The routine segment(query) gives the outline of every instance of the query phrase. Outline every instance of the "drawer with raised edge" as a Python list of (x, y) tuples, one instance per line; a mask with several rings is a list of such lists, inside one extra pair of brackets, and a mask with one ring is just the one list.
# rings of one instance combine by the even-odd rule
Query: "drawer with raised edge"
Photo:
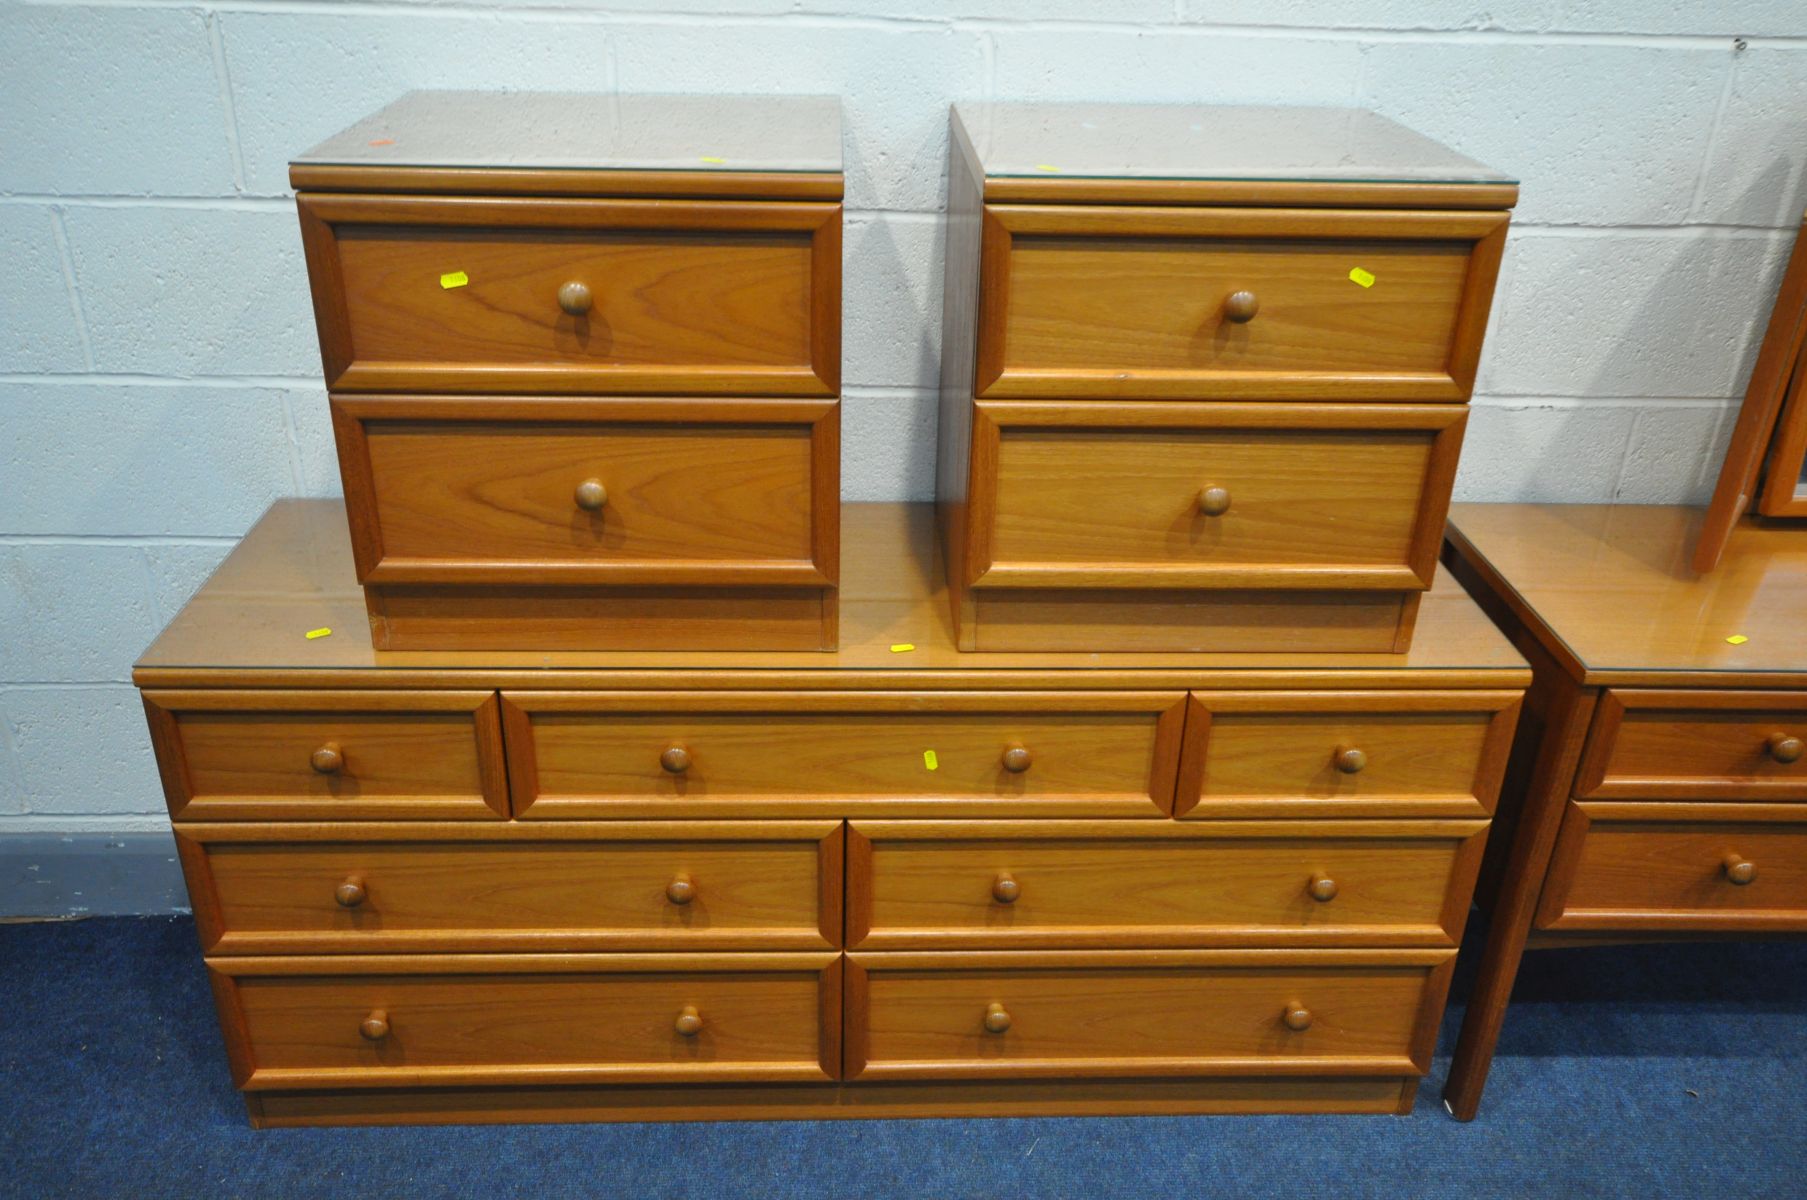
[(236, 1084), (251, 1091), (272, 1089), (827, 1080), (839, 1075), (841, 957), (833, 953), (756, 954), (311, 956), (210, 958), (208, 964)]
[(1602, 694), (1576, 775), (1575, 794), (1583, 798), (1765, 800), (1807, 798), (1807, 693), (1775, 691), (1635, 690), (1609, 689)]
[(324, 820), (506, 818), (509, 808), (497, 695), (492, 691), (152, 690), (142, 694), (166, 799), (174, 820)]
[(842, 826), (838, 820), (750, 822), (646, 822), (506, 824), (388, 823), (362, 825), (247, 823), (178, 826), (177, 845), (190, 883), (202, 947), (210, 953), (346, 953), (513, 950), (801, 950), (838, 948), (842, 930)]

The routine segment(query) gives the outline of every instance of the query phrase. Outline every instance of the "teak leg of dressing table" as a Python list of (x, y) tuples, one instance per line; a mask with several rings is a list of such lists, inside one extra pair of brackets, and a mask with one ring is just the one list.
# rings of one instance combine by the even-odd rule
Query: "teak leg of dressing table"
[[(1509, 766), (1499, 820), (1517, 818), (1503, 870), (1488, 873), (1498, 884), (1479, 899), (1489, 907), (1490, 922), (1479, 969), (1464, 1017), (1443, 1096), (1446, 1109), (1458, 1120), (1469, 1121), (1475, 1117), (1537, 905), (1599, 692), (1574, 683), (1534, 640), (1517, 629), (1512, 630), (1515, 646), (1532, 662), (1534, 681), (1520, 740), (1537, 748), (1522, 791), (1513, 785), (1522, 774)], [(1545, 694), (1541, 737), (1532, 728), (1538, 692)]]

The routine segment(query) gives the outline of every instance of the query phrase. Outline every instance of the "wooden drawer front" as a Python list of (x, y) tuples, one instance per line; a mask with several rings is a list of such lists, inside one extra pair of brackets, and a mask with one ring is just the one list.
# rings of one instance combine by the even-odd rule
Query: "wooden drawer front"
[[(839, 390), (840, 207), (836, 204), (652, 201), (550, 198), (393, 197), (313, 194), (297, 198), (328, 387), (342, 390), (693, 393), (828, 395)], [(587, 290), (588, 311), (574, 315), (563, 306), (583, 303), (570, 284)]]
[[(1427, 212), (993, 205), (984, 210), (977, 385), (979, 395), (1177, 398), (1463, 400), (1471, 390), (1508, 220), (1506, 212)], [(1257, 305), (1253, 318), (1238, 324), (1234, 294), (1252, 293)], [(1374, 277), (1366, 288), (1351, 278), (1352, 270)]]
[(360, 579), (372, 583), (664, 584), (825, 585), (835, 581), (838, 552), (838, 404), (831, 400), (766, 401), (362, 398), (338, 396), (332, 400)]
[[(817, 1080), (835, 1077), (839, 1058), (839, 959), (825, 954), (735, 955), (517, 955), (210, 959), (237, 1083), (249, 1089), (537, 1083)], [(701, 1027), (680, 1033), (687, 1016)]]
[(497, 818), (508, 815), (508, 803), (497, 698), (494, 692), (206, 691), (145, 691), (144, 701), (171, 815), (182, 820), (249, 819)]
[(1807, 930), (1807, 813), (1800, 806), (1768, 804), (1696, 806), (1655, 803), (1587, 802), (1569, 804), (1540, 902), (1538, 921), (1541, 927), (1563, 929), (1665, 929), (1710, 931)]
[(849, 831), (848, 947), (890, 949), (1047, 946), (1110, 947), (1209, 945), (1456, 945), (1484, 843), (1485, 822), (1226, 822), (1207, 825), (1147, 824), (1124, 829), (1113, 822), (856, 822)]
[(1451, 691), (1443, 692), (1200, 692), (1191, 694), (1175, 813), (1189, 818), (1273, 816), (1480, 816), (1493, 810), (1517, 718), (1521, 694), (1508, 691)]
[(1466, 413), (1452, 406), (1068, 403), (983, 402), (974, 414), (975, 470), (971, 485), (968, 581), (983, 587), (1423, 589), (1431, 585)]
[(1675, 799), (1807, 799), (1807, 692), (1634, 691), (1610, 690), (1601, 696), (1587, 747), (1577, 771), (1576, 796)]
[[(1422, 1074), (1428, 1067), (1454, 951), (1152, 951), (854, 955), (849, 957), (846, 1073), (849, 1078), (1263, 1074)], [(1286, 1014), (1300, 1009), (1305, 1029), (1290, 1028)]]
[(822, 949), (841, 944), (842, 832), (839, 822), (546, 824), (508, 827), (392, 824), (336, 827), (332, 825), (183, 826), (177, 840), (195, 887), (197, 921), (205, 948), (225, 953), (535, 949)]
[(1159, 817), (1170, 811), (1183, 699), (1174, 693), (675, 693), (505, 692), (503, 702), (517, 814), (527, 817), (696, 817), (848, 815), (1050, 815)]

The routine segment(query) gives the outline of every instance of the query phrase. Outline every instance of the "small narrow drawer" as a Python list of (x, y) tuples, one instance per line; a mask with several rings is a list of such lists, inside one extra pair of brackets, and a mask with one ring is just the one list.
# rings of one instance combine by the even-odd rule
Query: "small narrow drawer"
[(302, 193), (298, 204), (327, 386), (346, 391), (830, 395), (839, 391), (841, 208), (838, 204), (612, 200), (544, 197), (397, 196)]
[(236, 1083), (247, 1090), (533, 1084), (818, 1081), (838, 1076), (840, 1053), (840, 956), (802, 953), (729, 955), (519, 955), (219, 958), (208, 961)]
[(1194, 692), (1188, 715), (1175, 815), (1191, 818), (1281, 816), (1485, 816), (1494, 809), (1521, 702), (1517, 691), (1449, 691), (1429, 692)]
[(1453, 406), (1028, 402), (986, 402), (975, 407), (966, 582), (980, 588), (1213, 589), (1426, 589), (1431, 585), (1466, 415)]
[(920, 953), (858, 954), (848, 956), (847, 1077), (862, 1079), (1200, 1075), (1422, 1075), (1428, 1068), (1455, 951), (1134, 951), (947, 954)]
[(1471, 391), (1508, 222), (1508, 213), (1089, 206), (988, 205), (983, 218), (977, 393), (991, 398), (1044, 396), (1159, 399), (1464, 400)]
[(1171, 808), (1184, 694), (1163, 692), (1034, 693), (818, 692), (508, 692), (502, 701), (516, 814), (529, 819), (572, 817), (664, 818), (953, 815), (966, 816), (1165, 816)]
[(183, 825), (176, 831), (204, 948), (211, 953), (291, 953), (525, 950), (778, 950), (835, 948), (841, 941), (843, 835), (839, 821), (538, 824), (529, 827), (436, 823)]
[(1745, 800), (1807, 799), (1807, 693), (1771, 691), (1610, 690), (1602, 695), (1577, 775), (1576, 795), (1583, 798), (1617, 798)]
[(1588, 930), (1661, 930), (1743, 932), (1807, 930), (1807, 807), (1790, 804), (1728, 804), (1711, 806), (1605, 801), (1570, 802), (1540, 900), (1537, 921), (1542, 928)]
[(339, 396), (331, 401), (360, 581), (371, 584), (414, 584), (822, 586), (834, 584), (838, 571), (839, 404), (832, 400), (668, 400)]
[(156, 690), (142, 693), (167, 803), (176, 820), (310, 820), (505, 818), (509, 811), (497, 696), (492, 692)]
[(1103, 948), (1233, 945), (1456, 945), (1468, 906), (1487, 826), (1482, 821), (1253, 821), (1147, 825), (1094, 821), (855, 822), (849, 829), (847, 943), (852, 949)]

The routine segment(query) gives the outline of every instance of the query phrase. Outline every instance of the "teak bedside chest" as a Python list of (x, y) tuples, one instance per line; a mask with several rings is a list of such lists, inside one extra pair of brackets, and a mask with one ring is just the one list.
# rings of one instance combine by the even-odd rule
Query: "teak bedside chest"
[(825, 653), (374, 651), (361, 636), (304, 637), (317, 626), (356, 630), (365, 612), (340, 503), (288, 500), (274, 507), (137, 665), (234, 1080), (257, 1124), (1165, 1112), (1405, 1112), (1428, 1064), (1523, 688), (1525, 663), (1446, 573), (1426, 596), (1408, 655), (963, 654), (956, 650), (928, 506), (849, 505), (841, 649)]
[(356, 558), (378, 648), (508, 648), (831, 649), (835, 644), (838, 571), (841, 155), (839, 102), (831, 98), (597, 96), (521, 93), (414, 92), (291, 164)]
[(1690, 507), (1461, 505), (1452, 508), (1449, 564), (1529, 659), (1535, 674), (1502, 796), (1500, 823), (1479, 897), (1492, 916), (1476, 988), (1464, 1021), (1444, 1099), (1464, 1121), (1475, 1115), (1522, 952), (1529, 946), (1575, 945), (1594, 939), (1769, 935), (1807, 931), (1807, 581), (1807, 535), (1797, 529), (1737, 528), (1716, 571), (1698, 577), (1689, 565), (1703, 513)]
[(1402, 651), (1433, 572), (1516, 185), (1505, 177), (1373, 114), (1349, 110), (963, 103), (952, 110), (938, 492), (961, 649)]

